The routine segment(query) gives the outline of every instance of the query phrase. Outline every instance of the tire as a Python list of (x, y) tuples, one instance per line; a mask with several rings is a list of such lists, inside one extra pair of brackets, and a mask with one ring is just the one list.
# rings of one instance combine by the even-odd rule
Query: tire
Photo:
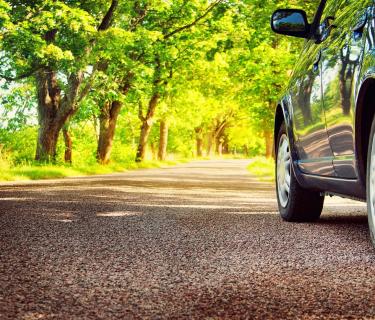
[(366, 173), (367, 187), (367, 201), (368, 221), (371, 240), (375, 247), (375, 119), (374, 117), (372, 124), (370, 133), (369, 142), (367, 161), (367, 169)]
[(290, 150), (290, 145), (284, 122), (280, 127), (276, 143), (275, 175), (276, 179), (276, 191), (279, 211), (282, 219), (291, 222), (312, 222), (318, 220), (322, 211), (324, 201), (324, 197), (318, 192), (302, 188), (297, 181), (294, 174)]

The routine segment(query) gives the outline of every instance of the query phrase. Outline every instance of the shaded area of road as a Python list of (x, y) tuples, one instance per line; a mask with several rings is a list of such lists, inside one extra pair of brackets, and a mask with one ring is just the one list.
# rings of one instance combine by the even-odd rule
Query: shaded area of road
[(375, 318), (375, 252), (370, 243), (364, 204), (337, 198), (327, 200), (321, 221), (311, 224), (290, 224), (282, 222), (277, 214), (273, 185), (257, 181), (246, 172), (247, 161), (239, 160), (201, 161), (170, 168), (147, 170), (107, 176), (31, 183), (2, 185), (0, 197), (0, 319), (150, 318), (225, 319), (265, 318), (284, 319), (297, 317), (306, 319)]

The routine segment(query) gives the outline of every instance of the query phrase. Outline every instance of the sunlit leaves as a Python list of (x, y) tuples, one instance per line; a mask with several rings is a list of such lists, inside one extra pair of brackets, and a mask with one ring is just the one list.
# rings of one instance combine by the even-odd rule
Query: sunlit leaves
[[(28, 70), (36, 69), (41, 66), (48, 66), (60, 71), (67, 70), (75, 66), (78, 57), (85, 55), (88, 45), (93, 38), (96, 28), (96, 22), (90, 13), (77, 7), (72, 7), (61, 1), (55, 1), (48, 0), (40, 2), (39, 6), (27, 6), (8, 2), (8, 8), (12, 4), (12, 13), (8, 12), (8, 20), (13, 23), (13, 27), (2, 29), (3, 43), (3, 49), (8, 61), (0, 66), (3, 71), (10, 67), (14, 70), (16, 74), (22, 73)], [(26, 16), (21, 19), (21, 12)], [(0, 15), (2, 6), (0, 2)]]

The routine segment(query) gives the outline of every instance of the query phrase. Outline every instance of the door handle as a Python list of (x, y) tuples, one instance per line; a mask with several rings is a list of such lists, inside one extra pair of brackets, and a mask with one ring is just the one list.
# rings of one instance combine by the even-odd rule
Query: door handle
[(321, 59), (322, 54), (320, 50), (316, 59), (313, 64), (313, 71), (314, 73), (318, 73), (319, 69), (319, 66)]

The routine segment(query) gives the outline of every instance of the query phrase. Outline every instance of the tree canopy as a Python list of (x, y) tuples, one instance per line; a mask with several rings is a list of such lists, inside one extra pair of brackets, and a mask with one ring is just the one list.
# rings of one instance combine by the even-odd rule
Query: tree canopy
[[(272, 12), (281, 7), (305, 8), (311, 20), (318, 1), (285, 0), (281, 1), (238, 0), (108, 1), (43, 0), (31, 1), (20, 0), (14, 1), (0, 0), (0, 75), (2, 87), (0, 101), (0, 141), (3, 157), (14, 163), (38, 161), (42, 162), (79, 161), (85, 149), (86, 159), (104, 164), (126, 158), (142, 161), (153, 156), (163, 160), (169, 155), (176, 154), (187, 157), (229, 153), (241, 153), (248, 156), (263, 153), (270, 157), (272, 141), (272, 127), (275, 104), (286, 84), (303, 41), (275, 35), (270, 29), (269, 22)], [(17, 136), (23, 143), (16, 144), (13, 138)], [(22, 152), (17, 149), (21, 145), (27, 145)]]

